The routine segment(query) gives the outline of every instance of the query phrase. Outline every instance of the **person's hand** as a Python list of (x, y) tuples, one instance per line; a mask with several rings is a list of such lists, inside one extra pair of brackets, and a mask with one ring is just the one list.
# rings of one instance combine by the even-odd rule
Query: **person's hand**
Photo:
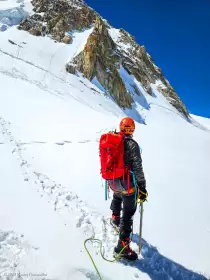
[(147, 193), (146, 186), (144, 185), (140, 185), (138, 188), (138, 200), (140, 200), (140, 202), (144, 202), (147, 201), (148, 195), (148, 191)]

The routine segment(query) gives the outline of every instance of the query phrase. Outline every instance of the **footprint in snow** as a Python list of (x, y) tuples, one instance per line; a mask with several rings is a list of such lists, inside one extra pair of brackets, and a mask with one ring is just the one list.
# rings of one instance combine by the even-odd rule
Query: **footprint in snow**
[(64, 145), (66, 143), (64, 142), (57, 142), (54, 144), (59, 145)]
[(78, 141), (78, 143), (88, 143), (92, 141), (90, 140), (80, 140), (82, 141)]
[[(97, 280), (99, 279), (98, 275), (94, 272), (86, 269), (80, 268), (76, 269), (72, 271), (71, 272), (71, 280), (77, 280), (79, 279), (84, 280), (82, 279), (87, 280)], [(110, 280), (112, 279), (103, 275), (101, 275), (103, 280)], [(82, 278), (83, 277), (85, 278)]]
[[(14, 272), (16, 268), (20, 264), (22, 256), (26, 253), (27, 253), (30, 248), (29, 244), (24, 241), (24, 235), (16, 234), (15, 232), (11, 231), (4, 231), (0, 230), (0, 275), (4, 275), (6, 273)], [(11, 278), (7, 277), (8, 280), (11, 280), (9, 279)], [(1, 276), (0, 279), (2, 279)]]

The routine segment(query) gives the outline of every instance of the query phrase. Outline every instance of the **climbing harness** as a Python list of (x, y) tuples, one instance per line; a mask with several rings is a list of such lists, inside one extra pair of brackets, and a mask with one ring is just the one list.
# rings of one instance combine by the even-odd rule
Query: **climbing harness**
[[(140, 203), (138, 199), (137, 198), (137, 185), (135, 176), (133, 171), (129, 170), (129, 171), (131, 174), (133, 179), (134, 187), (130, 189), (130, 194), (135, 193), (135, 199), (136, 203)], [(105, 180), (105, 188), (104, 186), (105, 194), (105, 201), (107, 201), (109, 197), (110, 188), (109, 183), (109, 181), (107, 180)], [(115, 193), (127, 194), (129, 193), (125, 190), (114, 190)]]

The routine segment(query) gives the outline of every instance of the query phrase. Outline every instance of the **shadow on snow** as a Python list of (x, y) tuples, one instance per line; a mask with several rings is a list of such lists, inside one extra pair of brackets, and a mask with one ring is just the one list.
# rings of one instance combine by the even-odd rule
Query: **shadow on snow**
[[(144, 258), (139, 260), (133, 263), (123, 263), (126, 265), (130, 265), (137, 268), (142, 272), (147, 274), (153, 280), (190, 280), (188, 279), (195, 280), (207, 280), (207, 278), (200, 274), (192, 271), (179, 264), (164, 256), (160, 254), (156, 247), (152, 246), (143, 239), (143, 245), (141, 253)], [(135, 234), (134, 233), (132, 241), (137, 244), (138, 244), (139, 235)]]

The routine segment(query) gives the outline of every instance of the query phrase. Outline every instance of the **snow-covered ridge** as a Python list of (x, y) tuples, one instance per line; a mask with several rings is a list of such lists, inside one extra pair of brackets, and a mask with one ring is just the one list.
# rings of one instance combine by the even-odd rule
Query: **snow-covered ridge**
[(198, 124), (196, 125), (199, 125), (205, 129), (209, 130), (210, 132), (210, 119), (208, 118), (203, 117), (199, 116), (198, 116), (191, 114), (192, 119)]

